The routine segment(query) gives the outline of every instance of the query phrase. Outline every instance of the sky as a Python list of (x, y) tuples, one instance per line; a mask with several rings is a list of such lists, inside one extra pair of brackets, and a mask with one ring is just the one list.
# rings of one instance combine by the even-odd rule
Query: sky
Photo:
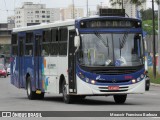
[[(66, 7), (71, 4), (73, 0), (0, 0), (0, 23), (6, 23), (7, 21), (7, 16), (11, 16), (14, 15), (14, 8), (21, 7), (24, 1), (25, 2), (32, 2), (36, 4), (39, 3), (46, 4), (46, 7), (49, 8), (62, 8)], [(109, 5), (109, 0), (88, 0), (88, 4), (90, 10), (96, 10), (96, 6), (97, 4), (102, 5), (100, 4), (104, 5), (108, 5), (109, 7), (110, 3)], [(75, 6), (75, 7), (84, 8), (85, 12), (86, 10), (86, 2), (87, 0), (74, 0)], [(151, 3), (150, 1), (152, 0), (147, 0), (147, 7), (151, 7)], [(157, 5), (155, 5), (155, 9), (157, 9)]]

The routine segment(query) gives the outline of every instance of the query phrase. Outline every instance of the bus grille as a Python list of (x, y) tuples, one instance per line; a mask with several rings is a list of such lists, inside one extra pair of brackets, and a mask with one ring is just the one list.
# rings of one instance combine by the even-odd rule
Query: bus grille
[(126, 83), (131, 81), (129, 80), (120, 80), (114, 81), (102, 80), (95, 80), (99, 83)]
[(137, 69), (131, 69), (123, 70), (119, 70), (115, 69), (117, 70), (96, 70), (92, 71), (93, 73), (107, 75), (118, 75), (125, 74), (129, 74), (133, 73), (137, 71)]
[(109, 75), (117, 75), (130, 74), (138, 71), (144, 69), (144, 67), (142, 64), (141, 66), (127, 67), (99, 67), (101, 66), (97, 67), (94, 67), (80, 66), (83, 70), (91, 72), (96, 74)]

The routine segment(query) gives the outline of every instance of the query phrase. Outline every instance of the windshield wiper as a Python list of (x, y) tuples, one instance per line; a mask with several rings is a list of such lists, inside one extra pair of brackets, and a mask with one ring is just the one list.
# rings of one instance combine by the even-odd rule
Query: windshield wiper
[(120, 48), (121, 50), (124, 46), (126, 42), (126, 39), (128, 35), (128, 33), (125, 33), (123, 37), (122, 42), (119, 37), (120, 43)]
[(106, 43), (102, 36), (97, 32), (95, 32), (96, 38), (97, 36), (108, 50), (108, 56), (109, 54), (109, 46), (108, 37), (106, 35), (107, 45)]
[(119, 40), (120, 47), (119, 45), (120, 49), (120, 58), (121, 56), (121, 50), (124, 46), (126, 42), (126, 39), (128, 35), (128, 33), (125, 33), (121, 42), (120, 37)]
[(97, 32), (95, 32), (96, 37), (98, 37), (105, 46), (105, 47), (109, 47), (108, 44), (105, 43), (105, 41), (101, 35)]

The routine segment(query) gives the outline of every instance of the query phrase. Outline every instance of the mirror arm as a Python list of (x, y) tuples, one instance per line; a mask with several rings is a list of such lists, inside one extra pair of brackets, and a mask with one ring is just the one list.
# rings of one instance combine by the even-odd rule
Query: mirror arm
[(77, 36), (79, 36), (79, 32), (77, 28), (76, 29)]
[(74, 53), (74, 57), (75, 56), (79, 49), (79, 47), (77, 47)]

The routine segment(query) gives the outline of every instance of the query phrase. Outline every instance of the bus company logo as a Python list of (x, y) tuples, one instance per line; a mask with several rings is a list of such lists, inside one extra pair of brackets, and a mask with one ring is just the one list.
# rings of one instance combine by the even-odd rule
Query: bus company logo
[(96, 80), (106, 80), (102, 78), (101, 78), (100, 74), (99, 76), (96, 77)]
[(114, 79), (113, 78), (112, 83), (115, 83), (118, 82)]
[(2, 117), (12, 117), (11, 114), (11, 112), (2, 112)]

